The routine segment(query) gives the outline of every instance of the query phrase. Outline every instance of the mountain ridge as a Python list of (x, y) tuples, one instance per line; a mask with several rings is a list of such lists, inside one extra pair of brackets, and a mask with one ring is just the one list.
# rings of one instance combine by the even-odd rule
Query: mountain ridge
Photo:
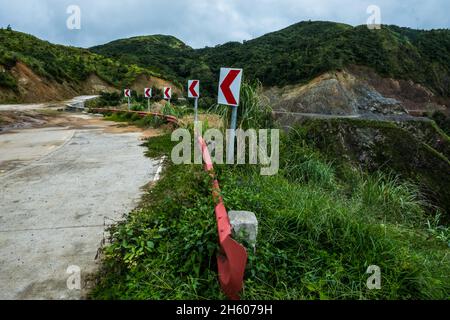
[(182, 88), (187, 79), (201, 79), (203, 96), (213, 98), (217, 93), (219, 67), (239, 67), (244, 69), (244, 78), (248, 81), (260, 81), (265, 88), (304, 84), (328, 72), (342, 71), (355, 65), (370, 69), (383, 78), (410, 81), (428, 89), (446, 105), (450, 106), (450, 29), (420, 30), (384, 24), (380, 30), (370, 30), (365, 26), (357, 26), (325, 21), (303, 21), (242, 43), (230, 42), (212, 47), (193, 49), (176, 37), (162, 34), (139, 36), (117, 40), (87, 49), (52, 44), (32, 36), (14, 31), (0, 30), (0, 91), (7, 91), (20, 100), (17, 77), (11, 70), (19, 60), (45, 81), (51, 80), (57, 83), (65, 82), (76, 91), (80, 91), (81, 83), (94, 74), (107, 84), (119, 89), (130, 85), (141, 74), (162, 78), (171, 82), (175, 87)]
[(93, 52), (122, 59), (129, 59), (138, 65), (161, 69), (183, 83), (188, 78), (201, 78), (207, 93), (214, 96), (217, 86), (217, 72), (221, 66), (240, 67), (244, 68), (246, 78), (250, 80), (259, 79), (264, 86), (283, 86), (291, 84), (306, 83), (324, 72), (339, 70), (351, 65), (358, 65), (370, 67), (383, 77), (412, 81), (426, 86), (438, 95), (450, 97), (450, 29), (420, 30), (384, 24), (380, 30), (370, 30), (365, 26), (356, 26), (324, 21), (303, 21), (282, 29), (242, 43), (238, 42), (229, 42), (213, 47), (185, 50), (170, 50), (154, 54), (158, 47), (147, 48), (144, 52), (135, 51), (136, 48), (153, 45), (147, 42), (131, 47), (125, 42), (115, 42), (113, 47), (107, 44), (90, 48)]

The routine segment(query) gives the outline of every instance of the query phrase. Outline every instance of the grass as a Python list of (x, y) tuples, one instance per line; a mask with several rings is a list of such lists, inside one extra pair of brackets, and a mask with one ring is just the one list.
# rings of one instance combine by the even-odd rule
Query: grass
[[(216, 166), (216, 173), (222, 188), (222, 195), (227, 209), (252, 211), (257, 215), (259, 226), (256, 252), (250, 250), (242, 298), (248, 300), (295, 299), (447, 299), (450, 291), (450, 228), (441, 222), (441, 213), (426, 201), (416, 185), (395, 175), (376, 171), (369, 173), (342, 161), (329, 162), (329, 153), (317, 147), (317, 142), (306, 139), (317, 127), (302, 126), (281, 137), (279, 174), (274, 176), (260, 176), (259, 166)], [(217, 252), (217, 232), (211, 192), (211, 179), (199, 164), (176, 166), (167, 160), (162, 179), (143, 197), (141, 205), (122, 222), (111, 228), (111, 244), (105, 248), (103, 266), (98, 285), (90, 295), (94, 299), (224, 299), (218, 284), (216, 256)], [(265, 112), (255, 87), (244, 85), (243, 104), (240, 127), (253, 126), (257, 128), (266, 125)], [(174, 145), (169, 134), (149, 139), (147, 156), (155, 158), (169, 156)], [(365, 272), (370, 265), (380, 266), (382, 274), (382, 290), (369, 290), (366, 285), (369, 275)], [(395, 127), (391, 124), (381, 124), (389, 130)]]
[[(102, 283), (93, 293), (93, 299), (191, 299), (208, 298), (202, 295), (206, 289), (219, 292), (214, 265), (215, 261), (214, 256), (216, 250), (215, 223), (209, 188), (209, 179), (200, 167), (173, 166), (169, 164), (164, 173), (164, 178), (144, 197), (141, 207), (131, 214), (128, 220), (116, 226), (111, 230), (114, 240), (112, 245), (106, 248), (105, 273)], [(155, 157), (166, 154), (172, 144), (169, 135), (149, 139), (149, 155)]]
[[(246, 130), (250, 128), (256, 129), (263, 128), (269, 128), (272, 126), (271, 115), (272, 110), (267, 101), (261, 93), (262, 91), (262, 85), (258, 82), (253, 83), (243, 82), (241, 89), (241, 100), (238, 109), (238, 120), (237, 127)], [(230, 128), (232, 107), (220, 105), (215, 105), (212, 109), (214, 113), (216, 113), (223, 118), (224, 124), (224, 128)]]
[(121, 113), (116, 112), (109, 115), (105, 116), (104, 120), (111, 121), (131, 124), (141, 128), (158, 128), (162, 126), (166, 121), (162, 118), (157, 116), (149, 115), (145, 117), (142, 117), (135, 113), (123, 112), (119, 112)]
[[(441, 208), (445, 218), (450, 222), (450, 199), (447, 195), (450, 184), (450, 162), (448, 158), (450, 145), (447, 136), (437, 129), (433, 122), (403, 122), (399, 124), (394, 122), (356, 119), (316, 119), (303, 121), (300, 128), (295, 128), (289, 132), (289, 145), (294, 153), (304, 148), (304, 143), (308, 143), (321, 155), (332, 161), (339, 174), (342, 166), (351, 166), (372, 173), (382, 170), (388, 173), (392, 172), (401, 177), (402, 181), (411, 181), (420, 187), (421, 194), (434, 206)], [(351, 180), (351, 172), (342, 178)], [(290, 165), (295, 164), (295, 158)]]
[[(447, 299), (450, 291), (450, 275), (448, 228), (440, 224), (438, 219), (431, 221), (425, 213), (425, 204), (413, 186), (388, 175), (359, 173), (344, 181), (334, 173), (334, 164), (325, 162), (318, 152), (307, 148), (292, 153), (282, 147), (282, 158), (298, 159), (298, 166), (287, 170), (285, 162), (279, 175), (270, 177), (260, 176), (256, 166), (218, 166), (217, 170), (226, 207), (230, 210), (248, 210), (256, 213), (260, 226), (256, 254), (250, 253), (242, 299)], [(112, 244), (105, 249), (104, 268), (98, 285), (91, 297), (95, 299), (224, 299), (218, 284), (215, 258), (217, 247), (216, 225), (210, 194), (210, 178), (204, 174), (201, 166), (177, 166), (167, 163), (163, 178), (143, 199), (141, 206), (130, 215), (127, 220), (111, 228)], [(169, 154), (173, 144), (168, 135), (149, 139), (149, 156), (156, 157)], [(368, 265), (378, 265), (382, 272), (382, 289), (370, 291), (366, 287)]]

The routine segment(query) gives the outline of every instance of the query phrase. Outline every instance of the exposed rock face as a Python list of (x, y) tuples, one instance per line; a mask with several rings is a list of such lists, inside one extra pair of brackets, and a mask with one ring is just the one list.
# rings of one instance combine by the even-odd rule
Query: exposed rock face
[(18, 86), (17, 91), (0, 89), (0, 101), (4, 100), (5, 101), (31, 102), (32, 103), (48, 101), (64, 100), (77, 95), (77, 90), (72, 86), (67, 83), (58, 83), (54, 81), (49, 81), (33, 72), (28, 66), (21, 62), (18, 62), (11, 70), (11, 75), (16, 79)]
[(387, 98), (383, 96), (377, 91), (370, 87), (359, 84), (354, 89), (357, 111), (358, 114), (368, 112), (373, 113), (377, 113), (385, 115), (392, 114), (403, 114), (408, 113), (402, 105), (400, 101), (391, 98)]
[(435, 102), (433, 93), (423, 86), (407, 81), (382, 78), (370, 69), (359, 67), (353, 67), (348, 70), (326, 73), (316, 78), (306, 85), (297, 85), (280, 88), (270, 88), (264, 92), (269, 99), (274, 110), (301, 113), (311, 113), (335, 115), (354, 115), (371, 113), (384, 115), (405, 114), (410, 110), (446, 109)]
[(88, 94), (97, 94), (101, 92), (109, 92), (109, 93), (118, 91), (118, 90), (103, 80), (99, 78), (96, 74), (91, 74), (83, 84), (83, 93)]
[(372, 87), (383, 96), (389, 98), (393, 98), (401, 102), (401, 103), (410, 113), (440, 110), (442, 111), (446, 109), (445, 104), (449, 105), (449, 101), (442, 97), (438, 97), (429, 89), (422, 85), (409, 80), (400, 80), (388, 78), (383, 78), (370, 68), (358, 66), (352, 66), (348, 68), (348, 72), (365, 82)]

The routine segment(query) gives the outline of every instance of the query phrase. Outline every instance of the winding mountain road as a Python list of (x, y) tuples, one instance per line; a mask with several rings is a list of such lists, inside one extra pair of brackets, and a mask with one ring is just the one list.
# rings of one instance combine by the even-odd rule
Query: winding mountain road
[(90, 275), (98, 269), (97, 252), (104, 238), (107, 226), (122, 218), (135, 207), (140, 198), (143, 186), (154, 180), (160, 168), (160, 161), (146, 158), (140, 139), (142, 132), (136, 131), (115, 132), (115, 124), (97, 119), (87, 115), (72, 115), (86, 121), (77, 128), (69, 127), (49, 127), (18, 130), (0, 134), (0, 289), (0, 299), (79, 299), (85, 296), (86, 290), (77, 290), (75, 270), (80, 270), (81, 286), (86, 289)]

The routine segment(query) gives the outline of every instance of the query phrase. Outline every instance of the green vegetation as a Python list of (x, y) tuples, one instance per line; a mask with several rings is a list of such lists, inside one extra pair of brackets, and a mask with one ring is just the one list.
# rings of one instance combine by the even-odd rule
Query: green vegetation
[(263, 86), (283, 86), (289, 84), (305, 83), (324, 72), (338, 70), (354, 65), (369, 66), (382, 76), (410, 80), (428, 87), (446, 102), (450, 96), (450, 30), (416, 30), (394, 26), (385, 26), (380, 30), (370, 30), (365, 26), (354, 27), (343, 24), (328, 22), (302, 22), (244, 43), (232, 42), (212, 48), (193, 49), (174, 37), (160, 35), (136, 37), (114, 41), (107, 44), (94, 47), (88, 50), (51, 44), (29, 35), (9, 30), (0, 30), (0, 68), (4, 66), (6, 73), (0, 73), (0, 87), (17, 90), (17, 83), (9, 71), (21, 60), (37, 74), (47, 79), (69, 84), (76, 87), (94, 73), (107, 83), (119, 88), (127, 87), (141, 74), (153, 75), (170, 80), (176, 85), (183, 88), (187, 79), (201, 79), (203, 98), (216, 96), (219, 68), (225, 66), (245, 68), (245, 79), (252, 82), (259, 80)]
[(0, 86), (3, 87), (13, 89), (17, 88), (17, 84), (12, 76), (10, 72), (17, 62), (22, 62), (32, 69), (34, 73), (48, 80), (55, 81), (59, 83), (67, 83), (72, 86), (77, 87), (91, 75), (96, 75), (101, 79), (107, 83), (118, 88), (128, 86), (141, 74), (153, 75), (161, 77), (158, 73), (151, 71), (151, 69), (120, 63), (112, 59), (95, 54), (86, 49), (56, 45), (38, 39), (30, 35), (14, 31), (0, 30), (0, 67), (4, 66), (5, 72), (0, 74)]
[(305, 120), (296, 132), (299, 141), (307, 140), (325, 156), (329, 161), (333, 161), (345, 173), (349, 165), (370, 172), (382, 170), (388, 173), (393, 172), (405, 181), (409, 180), (420, 187), (421, 193), (431, 204), (443, 209), (443, 218), (448, 221), (450, 217), (450, 205), (448, 193), (450, 186), (450, 139), (432, 122), (420, 122), (416, 121), (397, 123), (382, 121), (373, 121), (354, 119), (343, 119), (321, 120)]
[(15, 78), (5, 71), (0, 73), (0, 87), (3, 87), (9, 89), (17, 90), (17, 82)]
[[(259, 166), (216, 166), (216, 173), (221, 185), (224, 202), (228, 210), (247, 210), (255, 212), (260, 222), (256, 254), (250, 250), (242, 299), (447, 299), (450, 288), (450, 229), (444, 224), (439, 211), (425, 200), (418, 185), (397, 175), (384, 173), (379, 170), (369, 172), (350, 161), (329, 161), (333, 149), (322, 148), (321, 142), (327, 138), (332, 142), (341, 137), (328, 126), (328, 121), (319, 121), (297, 127), (282, 135), (280, 150), (280, 173), (274, 177), (260, 176)], [(138, 208), (124, 221), (111, 228), (111, 244), (104, 249), (104, 263), (98, 284), (91, 294), (93, 299), (224, 299), (217, 282), (217, 233), (211, 191), (211, 177), (205, 174), (201, 165), (187, 165), (175, 166), (167, 159), (161, 181), (147, 192)], [(254, 86), (244, 85), (243, 106), (241, 126), (265, 124), (265, 108), (254, 108), (263, 105)], [(169, 156), (174, 144), (168, 134), (147, 140), (148, 156), (155, 157)], [(380, 266), (382, 273), (382, 290), (368, 290), (366, 269), (371, 265)], [(354, 130), (361, 130), (362, 125), (392, 130), (395, 124), (363, 122)], [(401, 132), (411, 135), (408, 131), (397, 127), (396, 136)], [(340, 131), (355, 134), (351, 129), (339, 127)], [(344, 157), (352, 154), (339, 149)], [(409, 156), (414, 155), (408, 150), (400, 150)]]
[(433, 113), (431, 117), (444, 132), (449, 136), (450, 136), (450, 116), (445, 114), (442, 112), (436, 111), (438, 112)]
[(124, 111), (122, 112), (111, 113), (106, 115), (105, 120), (117, 122), (122, 122), (142, 128), (158, 128), (162, 126), (166, 121), (161, 117), (150, 115), (142, 117), (135, 113)]
[(148, 67), (160, 74), (173, 79), (180, 79), (180, 75), (187, 75), (186, 73), (189, 68), (194, 66), (194, 64), (188, 66), (180, 64), (180, 60), (189, 59), (193, 49), (187, 46), (182, 42), (174, 37), (161, 35), (155, 35), (151, 36), (143, 36), (113, 41), (105, 46), (97, 46), (90, 49), (93, 52), (116, 59), (125, 63)]
[(117, 92), (110, 93), (106, 92), (102, 92), (98, 98), (90, 100), (85, 103), (86, 108), (94, 108), (111, 107), (115, 107), (119, 106), (123, 98), (121, 94)]
[[(435, 219), (427, 219), (426, 206), (416, 188), (393, 177), (379, 173), (367, 176), (359, 171), (349, 181), (338, 177), (335, 166), (324, 161), (319, 152), (307, 147), (292, 152), (290, 146), (307, 145), (294, 133), (283, 137), (282, 159), (300, 164), (294, 169), (283, 165), (280, 176), (260, 177), (258, 168), (250, 166), (218, 166), (217, 171), (227, 209), (254, 211), (258, 215), (260, 226), (257, 251), (250, 254), (242, 299), (447, 299), (450, 288), (449, 231)], [(104, 267), (99, 284), (92, 293), (93, 299), (224, 299), (218, 285), (215, 256), (217, 252), (216, 226), (210, 192), (210, 179), (200, 166), (175, 166), (167, 161), (162, 180), (145, 195), (140, 207), (130, 214), (128, 219), (112, 228), (112, 244), (105, 249)], [(148, 140), (149, 155), (153, 157), (168, 155), (174, 145), (169, 134)], [(366, 287), (367, 267), (373, 264), (380, 266), (382, 271), (382, 290), (369, 291)]]
[[(271, 114), (272, 110), (268, 103), (261, 93), (262, 93), (262, 85), (258, 82), (252, 84), (244, 81), (241, 88), (241, 102), (238, 109), (238, 120), (237, 127), (246, 130), (250, 128), (270, 128), (272, 125), (272, 116)], [(232, 110), (229, 106), (217, 105), (213, 105), (213, 112), (221, 116), (224, 121), (223, 128), (230, 128)]]
[(264, 86), (280, 86), (305, 82), (327, 71), (338, 70), (350, 65), (360, 65), (371, 67), (383, 76), (411, 80), (425, 85), (441, 96), (450, 97), (449, 77), (450, 73), (450, 30), (435, 30), (427, 31), (391, 26), (383, 26), (381, 30), (370, 30), (365, 26), (354, 27), (347, 25), (329, 22), (302, 22), (279, 31), (271, 33), (245, 43), (232, 42), (212, 48), (194, 50), (173, 37), (158, 36), (140, 37), (115, 41), (109, 44), (93, 47), (92, 51), (119, 59), (127, 63), (133, 63), (155, 69), (177, 78), (182, 83), (189, 78), (202, 79), (202, 93), (213, 96), (216, 94), (219, 68), (225, 66), (244, 68), (247, 80), (260, 80)]
[(180, 106), (182, 105), (176, 106), (171, 103), (167, 102), (163, 108), (162, 111), (163, 114), (166, 115), (174, 116), (180, 119), (181, 118), (188, 114), (192, 113), (193, 111), (192, 109), (186, 106)]

